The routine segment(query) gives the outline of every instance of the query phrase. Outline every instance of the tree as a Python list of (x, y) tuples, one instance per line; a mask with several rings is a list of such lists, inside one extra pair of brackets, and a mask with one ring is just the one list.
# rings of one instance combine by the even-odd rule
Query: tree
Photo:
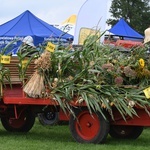
[(137, 31), (142, 34), (143, 34), (145, 29), (150, 25), (150, 0), (112, 0), (111, 6), (109, 11), (111, 14), (111, 18), (108, 19), (107, 22), (108, 25), (112, 25), (113, 26), (120, 18), (124, 18), (124, 20), (128, 22), (130, 26), (134, 28)]

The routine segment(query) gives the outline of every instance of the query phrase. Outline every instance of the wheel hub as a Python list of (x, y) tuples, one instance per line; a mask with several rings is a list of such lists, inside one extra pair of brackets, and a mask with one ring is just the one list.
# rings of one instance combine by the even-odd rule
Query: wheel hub
[(78, 117), (78, 122), (76, 122), (76, 130), (78, 134), (79, 135), (84, 139), (89, 140), (93, 139), (97, 134), (100, 128), (100, 123), (98, 118), (96, 114), (93, 114), (93, 116), (87, 111), (83, 111)]
[(90, 122), (87, 122), (86, 126), (90, 128), (92, 125)]

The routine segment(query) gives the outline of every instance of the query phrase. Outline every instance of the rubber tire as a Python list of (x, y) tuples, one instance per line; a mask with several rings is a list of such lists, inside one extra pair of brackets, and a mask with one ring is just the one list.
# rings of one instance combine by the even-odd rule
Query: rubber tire
[(109, 133), (111, 137), (119, 139), (136, 139), (140, 136), (143, 131), (144, 127), (142, 126), (122, 126), (118, 125), (120, 126), (115, 125), (117, 126), (113, 125), (115, 126), (110, 126), (110, 130)]
[(3, 117), (1, 118), (1, 122), (3, 126), (7, 131), (12, 132), (28, 132), (33, 126), (35, 122), (35, 115), (28, 109), (24, 111), (23, 112), (20, 117), (19, 119), (11, 119), (11, 117)]
[[(72, 114), (70, 117), (69, 123), (70, 131), (73, 137), (77, 142), (82, 143), (92, 143), (96, 144), (100, 143), (104, 143), (107, 137), (109, 130), (109, 122), (105, 119), (103, 117), (98, 111), (98, 113), (94, 113), (93, 111), (92, 115), (91, 115), (86, 107), (83, 108), (74, 110), (75, 114), (76, 117), (75, 118)], [(80, 128), (85, 127), (82, 129)]]
[(38, 114), (38, 118), (39, 122), (43, 125), (56, 125), (59, 121), (59, 112), (43, 112), (45, 113), (40, 113)]

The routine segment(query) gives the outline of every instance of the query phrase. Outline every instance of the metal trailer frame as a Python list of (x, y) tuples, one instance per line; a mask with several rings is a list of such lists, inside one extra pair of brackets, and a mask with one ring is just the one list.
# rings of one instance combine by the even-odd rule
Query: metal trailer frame
[[(75, 116), (69, 113), (65, 114), (60, 108), (59, 104), (55, 100), (51, 99), (30, 98), (23, 92), (21, 84), (15, 84), (12, 89), (8, 86), (4, 89), (3, 93), (3, 97), (0, 102), (0, 115), (2, 124), (7, 131), (12, 131), (27, 132), (33, 127), (35, 119), (38, 113), (45, 112), (60, 112), (60, 119), (65, 120), (69, 122), (70, 131), (73, 137), (77, 142), (84, 143), (104, 143), (109, 133), (112, 137), (119, 138), (130, 138), (134, 139), (138, 138), (141, 134), (144, 128), (150, 126), (150, 115), (146, 112), (144, 108), (134, 108), (137, 112), (138, 116), (134, 116), (133, 118), (126, 116), (126, 120), (122, 117), (120, 113), (114, 107), (113, 112), (114, 118), (113, 120), (106, 110), (106, 118), (99, 113), (94, 112), (91, 114), (87, 108), (86, 104), (80, 105), (80, 106), (73, 101), (70, 105), (74, 107)], [(149, 108), (146, 109), (150, 110)]]

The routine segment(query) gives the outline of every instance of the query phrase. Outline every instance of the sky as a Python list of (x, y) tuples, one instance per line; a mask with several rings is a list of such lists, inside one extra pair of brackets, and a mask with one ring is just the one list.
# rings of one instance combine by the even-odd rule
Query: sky
[(73, 14), (77, 14), (80, 8), (84, 3), (87, 0), (0, 0), (0, 24), (2, 24), (19, 15), (25, 11), (28, 10), (36, 16), (44, 21), (45, 21), (50, 24), (57, 24), (61, 23), (71, 16)]
[[(36, 16), (46, 22), (50, 24), (60, 24), (72, 15), (74, 14), (77, 15), (81, 7), (84, 3), (87, 0), (0, 0), (0, 24), (2, 24), (16, 17), (25, 11), (28, 10)], [(108, 0), (110, 1), (112, 0)]]

